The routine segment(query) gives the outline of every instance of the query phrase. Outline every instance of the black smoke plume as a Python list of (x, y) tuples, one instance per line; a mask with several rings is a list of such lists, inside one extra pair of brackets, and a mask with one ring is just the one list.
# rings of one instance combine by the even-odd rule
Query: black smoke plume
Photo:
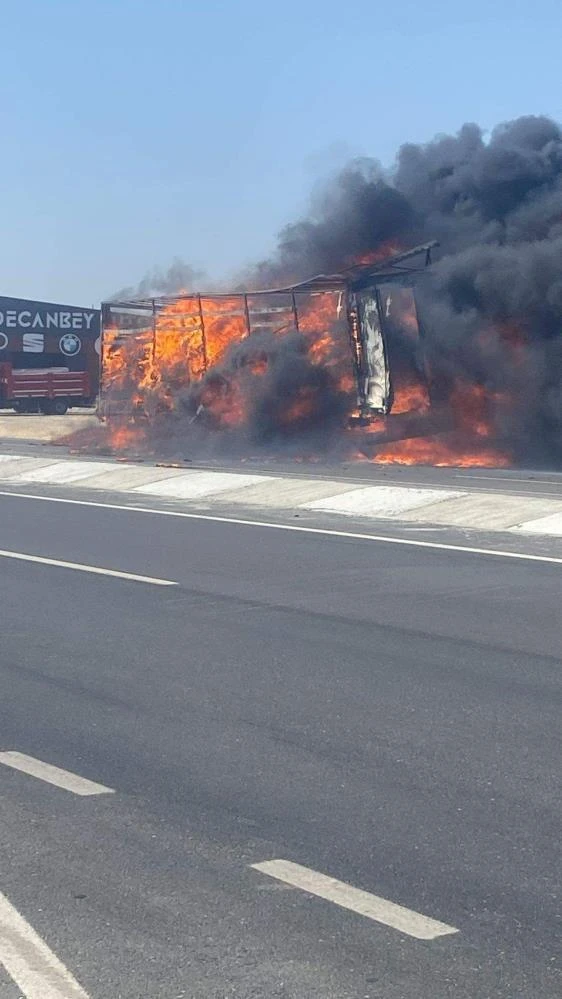
[(487, 140), (476, 124), (466, 124), (456, 136), (442, 136), (425, 145), (405, 145), (400, 149), (394, 171), (385, 176), (375, 162), (359, 161), (348, 166), (325, 193), (310, 218), (287, 227), (281, 235), (275, 260), (258, 268), (258, 277), (280, 278), (285, 273), (300, 279), (314, 272), (329, 272), (383, 245), (407, 248), (427, 238), (440, 240), (439, 260), (419, 283), (416, 291), (430, 367), (438, 395), (457, 377), (508, 397), (495, 429), (516, 462), (547, 462), (559, 466), (562, 461), (562, 132), (559, 125), (546, 117), (524, 117), (497, 127)]
[[(504, 400), (494, 429), (515, 462), (562, 464), (562, 132), (559, 125), (546, 117), (526, 117), (498, 126), (487, 138), (476, 124), (465, 124), (456, 136), (442, 136), (424, 145), (403, 145), (393, 170), (385, 172), (375, 161), (363, 159), (350, 163), (314, 202), (308, 217), (287, 226), (282, 232), (273, 259), (260, 263), (245, 279), (245, 288), (274, 287), (322, 273), (333, 273), (374, 251), (407, 249), (426, 239), (440, 240), (439, 260), (417, 284), (416, 292), (434, 390), (445, 396), (457, 378), (496, 394)], [(250, 396), (255, 433), (270, 440), (284, 433), (280, 413), (296, 387), (310, 386), (321, 401), (316, 422), (331, 432), (343, 413), (341, 394), (332, 384), (317, 386), (318, 369), (307, 363), (302, 343), (286, 338), (262, 346), (271, 359), (270, 374)], [(224, 358), (220, 371), (209, 372), (198, 392), (243, 366), (247, 344), (240, 344)]]

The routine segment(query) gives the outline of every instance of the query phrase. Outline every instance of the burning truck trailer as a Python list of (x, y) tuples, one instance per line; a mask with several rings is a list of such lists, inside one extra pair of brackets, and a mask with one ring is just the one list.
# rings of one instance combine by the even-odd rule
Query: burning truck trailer
[(219, 294), (187, 293), (169, 297), (103, 303), (100, 416), (105, 422), (111, 448), (174, 458), (197, 455), (283, 455), (304, 458), (354, 458), (382, 463), (501, 466), (508, 460), (493, 444), (493, 422), (488, 417), (490, 400), (484, 386), (448, 380), (442, 369), (435, 378), (434, 355), (417, 313), (416, 295), (437, 243), (431, 242), (391, 256), (379, 253), (346, 270), (280, 288)]
[(172, 297), (102, 303), (101, 413), (115, 447), (159, 443), (206, 432), (228, 439), (267, 445), (313, 437), (329, 448), (335, 441), (370, 454), (384, 441), (436, 432), (446, 419), (443, 408), (431, 408), (431, 384), (416, 307), (414, 284), (430, 263), (434, 242), (330, 275), (320, 275), (289, 287), (224, 294), (182, 294)]

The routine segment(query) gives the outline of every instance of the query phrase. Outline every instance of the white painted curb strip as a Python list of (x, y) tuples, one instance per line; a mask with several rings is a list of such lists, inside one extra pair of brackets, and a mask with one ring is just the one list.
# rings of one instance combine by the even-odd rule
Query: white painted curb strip
[(387, 518), (398, 517), (402, 514), (411, 510), (423, 508), (432, 504), (462, 497), (466, 493), (442, 489), (377, 486), (353, 487), (347, 492), (303, 505), (308, 509), (328, 512), (332, 512), (355, 516), (382, 517)]
[(25, 483), (59, 486), (74, 486), (94, 492), (105, 491), (150, 496), (208, 506), (214, 504), (250, 507), (262, 510), (326, 512), (348, 517), (441, 525), (483, 530), (498, 530), (562, 538), (562, 495), (538, 496), (510, 493), (475, 491), (413, 486), (360, 485), (335, 479), (207, 470), (178, 469), (69, 458), (52, 460), (21, 455), (0, 454), (0, 483), (16, 486)]

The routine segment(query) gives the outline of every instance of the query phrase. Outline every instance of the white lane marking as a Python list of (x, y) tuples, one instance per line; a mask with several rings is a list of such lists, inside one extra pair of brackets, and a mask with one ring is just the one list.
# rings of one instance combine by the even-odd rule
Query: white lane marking
[(44, 762), (33, 757), (14, 751), (0, 752), (0, 763), (46, 782), (64, 789), (80, 796), (89, 796), (115, 793), (113, 789), (79, 776), (73, 773)]
[[(138, 506), (43, 496), (0, 490), (0, 496), (113, 510), (123, 512), (144, 514), (242, 526), (253, 527), (323, 536), (391, 544), (437, 550), (496, 557), (550, 564), (562, 565), (562, 557), (535, 555), (528, 553), (456, 545), (388, 536), (278, 523), (171, 510), (162, 510)], [(177, 583), (158, 581), (164, 585), (177, 585)], [(127, 575), (114, 572), (113, 575)]]
[(341, 881), (295, 863), (279, 859), (251, 865), (255, 869), (276, 879), (331, 902), (418, 939), (432, 940), (438, 937), (457, 933), (459, 929), (440, 922)]
[(104, 568), (78, 563), (4, 550), (0, 550), (0, 557), (10, 559), (35, 563), (74, 570), (92, 574), (107, 576), (160, 586), (178, 586), (177, 582), (173, 581)]
[(0, 892), (0, 962), (21, 991), (26, 999), (89, 999), (86, 993), (64, 965), (50, 949), (43, 940), (4, 896)]

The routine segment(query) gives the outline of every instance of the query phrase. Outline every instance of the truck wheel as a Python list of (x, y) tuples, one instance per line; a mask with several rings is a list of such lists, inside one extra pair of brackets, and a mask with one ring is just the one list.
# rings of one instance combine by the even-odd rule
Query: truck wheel
[(37, 411), (36, 404), (29, 400), (22, 399), (14, 401), (13, 406), (14, 411), (19, 414), (23, 414), (32, 413)]
[(57, 398), (52, 401), (52, 411), (54, 415), (63, 415), (67, 413), (69, 407), (67, 399), (63, 398)]
[(68, 410), (68, 400), (63, 397), (50, 400), (43, 400), (40, 404), (41, 412), (45, 415), (64, 415)]

